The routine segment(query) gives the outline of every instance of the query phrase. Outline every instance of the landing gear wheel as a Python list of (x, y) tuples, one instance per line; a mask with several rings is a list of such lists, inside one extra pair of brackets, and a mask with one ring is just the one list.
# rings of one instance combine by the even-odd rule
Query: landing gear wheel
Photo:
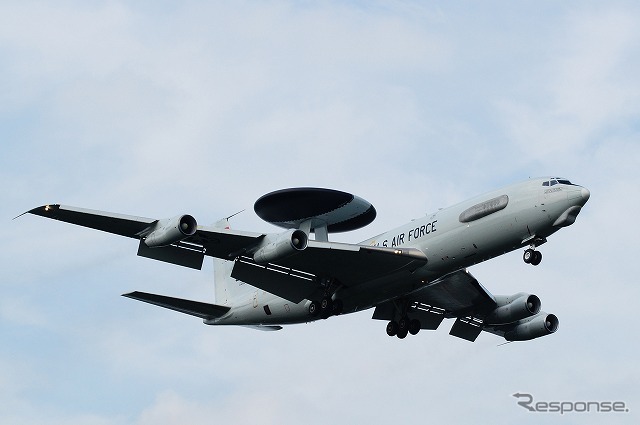
[(332, 315), (338, 315), (342, 314), (343, 310), (343, 302), (339, 299), (337, 299), (333, 301), (332, 306)]
[(404, 339), (407, 335), (408, 334), (408, 330), (406, 329), (399, 329), (396, 336), (400, 339)]
[(400, 319), (398, 323), (398, 334), (400, 334), (400, 332), (405, 332), (405, 334), (408, 332), (409, 328), (410, 321), (408, 317), (405, 316)]
[(530, 263), (535, 266), (539, 265), (541, 263), (542, 259), (542, 253), (538, 251), (534, 251), (534, 255), (533, 258)]
[(312, 301), (308, 308), (310, 316), (316, 316), (318, 315), (320, 311), (320, 307), (318, 302), (314, 301)]
[(396, 335), (398, 331), (398, 323), (394, 321), (390, 321), (387, 325), (386, 330), (388, 336), (392, 336), (391, 337)]
[(420, 321), (416, 319), (412, 319), (409, 323), (408, 331), (411, 335), (415, 335), (419, 332), (421, 328), (421, 324)]
[(320, 302), (319, 308), (320, 310), (320, 315), (322, 319), (326, 319), (331, 316), (333, 303), (331, 299), (327, 297), (324, 297)]
[(523, 257), (523, 261), (528, 264), (531, 264), (533, 260), (535, 257), (535, 251), (532, 249), (528, 249), (524, 251)]

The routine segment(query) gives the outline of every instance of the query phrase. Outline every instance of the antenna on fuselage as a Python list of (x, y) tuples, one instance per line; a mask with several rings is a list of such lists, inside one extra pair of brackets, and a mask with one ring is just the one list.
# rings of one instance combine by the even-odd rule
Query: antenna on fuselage
[(215, 222), (213, 225), (214, 228), (219, 228), (230, 229), (229, 220), (231, 218), (245, 211), (245, 209), (242, 210), (231, 215), (225, 218), (223, 218)]
[(242, 210), (237, 212), (227, 217), (226, 216), (226, 220), (228, 220), (233, 217), (240, 214), (241, 213), (247, 210), (245, 209)]

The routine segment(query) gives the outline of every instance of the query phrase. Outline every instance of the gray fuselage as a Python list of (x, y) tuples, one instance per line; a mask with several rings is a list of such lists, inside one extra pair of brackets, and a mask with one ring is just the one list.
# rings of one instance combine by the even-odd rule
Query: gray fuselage
[[(537, 178), (487, 193), (412, 221), (404, 225), (364, 241), (360, 245), (371, 246), (416, 248), (424, 253), (429, 261), (415, 269), (405, 269), (353, 287), (343, 287), (333, 295), (344, 303), (343, 314), (370, 308), (385, 301), (397, 298), (417, 290), (438, 278), (528, 245), (536, 246), (545, 242), (548, 237), (560, 229), (571, 224), (589, 197), (589, 191), (583, 187), (571, 184), (567, 180), (550, 178)], [(208, 324), (237, 324), (241, 325), (302, 323), (317, 320), (308, 313), (309, 299), (296, 304), (259, 289), (245, 293), (240, 299), (234, 300), (233, 308), (224, 317), (204, 322)]]

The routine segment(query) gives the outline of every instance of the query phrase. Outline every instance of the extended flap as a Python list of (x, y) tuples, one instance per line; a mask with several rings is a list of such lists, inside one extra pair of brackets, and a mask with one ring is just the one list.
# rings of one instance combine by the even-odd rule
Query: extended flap
[(307, 298), (316, 291), (318, 285), (315, 280), (315, 276), (307, 273), (269, 263), (265, 265), (257, 264), (251, 259), (247, 257), (241, 257), (235, 262), (231, 277), (239, 280), (288, 300), (292, 302), (297, 303)]
[(191, 268), (201, 270), (205, 253), (197, 250), (173, 245), (163, 247), (149, 248), (141, 239), (139, 246), (137, 255), (143, 257)]

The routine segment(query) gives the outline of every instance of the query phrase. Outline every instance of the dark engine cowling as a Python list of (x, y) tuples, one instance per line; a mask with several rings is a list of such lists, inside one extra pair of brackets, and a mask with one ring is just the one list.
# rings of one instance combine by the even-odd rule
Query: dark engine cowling
[(258, 263), (264, 263), (276, 261), (291, 255), (299, 251), (306, 249), (308, 242), (308, 235), (302, 230), (291, 229), (283, 233), (266, 235), (262, 242), (257, 246), (253, 256), (254, 260)]
[(149, 234), (145, 237), (145, 244), (149, 247), (161, 247), (173, 244), (195, 234), (197, 227), (197, 222), (191, 215), (183, 215), (158, 221)]
[(522, 341), (529, 340), (543, 336), (556, 332), (559, 326), (559, 321), (554, 314), (545, 314), (543, 313), (522, 321), (513, 328), (504, 334), (505, 339), (509, 341)]
[(511, 323), (535, 315), (540, 311), (541, 305), (540, 299), (536, 295), (520, 293), (515, 295), (506, 297), (495, 297), (498, 307), (488, 314), (484, 319), (485, 323), (490, 324), (502, 324)]

